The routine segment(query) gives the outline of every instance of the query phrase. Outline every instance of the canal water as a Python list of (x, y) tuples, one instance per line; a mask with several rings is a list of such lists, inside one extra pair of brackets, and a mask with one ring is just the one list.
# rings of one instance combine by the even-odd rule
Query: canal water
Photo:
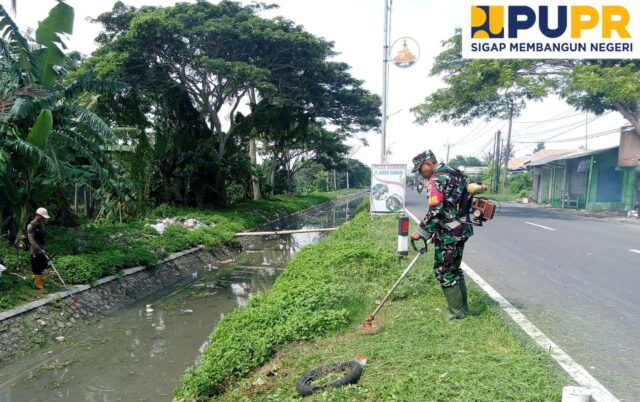
[[(193, 282), (187, 285), (166, 289), (117, 312), (80, 331), (62, 342), (37, 351), (0, 369), (0, 402), (42, 401), (84, 401), (88, 402), (135, 401), (170, 401), (186, 369), (199, 359), (216, 324), (230, 311), (245, 305), (252, 294), (268, 290), (287, 263), (303, 247), (319, 240), (324, 234), (315, 232), (254, 239), (236, 259), (216, 265), (200, 267)], [(310, 228), (338, 226), (350, 218), (360, 201), (327, 208), (290, 224), (285, 228)]]

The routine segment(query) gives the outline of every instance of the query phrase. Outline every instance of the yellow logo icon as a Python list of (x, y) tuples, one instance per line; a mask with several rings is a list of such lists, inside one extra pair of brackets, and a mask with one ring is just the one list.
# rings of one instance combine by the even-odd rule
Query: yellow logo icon
[(504, 6), (471, 6), (471, 34), (473, 38), (478, 39), (500, 38), (504, 38)]

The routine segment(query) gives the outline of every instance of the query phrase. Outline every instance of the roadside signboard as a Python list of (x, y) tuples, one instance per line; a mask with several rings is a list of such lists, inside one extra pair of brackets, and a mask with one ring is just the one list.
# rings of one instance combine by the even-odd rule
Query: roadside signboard
[(406, 173), (407, 166), (404, 164), (374, 164), (372, 167), (371, 190), (370, 195), (370, 212), (375, 213), (390, 213), (404, 210), (405, 199)]

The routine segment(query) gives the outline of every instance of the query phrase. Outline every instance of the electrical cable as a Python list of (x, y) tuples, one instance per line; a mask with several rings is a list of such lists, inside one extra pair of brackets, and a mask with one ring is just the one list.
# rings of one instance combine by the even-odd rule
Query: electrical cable
[(485, 127), (488, 125), (488, 122), (484, 121), (479, 121), (473, 129), (456, 143), (456, 145), (463, 142), (468, 139), (471, 135), (475, 134), (479, 128), (483, 126), (483, 122)]
[(569, 109), (569, 110), (561, 113), (550, 118), (544, 120), (532, 121), (520, 121), (514, 120), (513, 123), (516, 124), (540, 124), (548, 122), (553, 121), (561, 120), (574, 117), (579, 115), (583, 115), (583, 113), (576, 113), (570, 114), (570, 113), (575, 111), (575, 109)]
[[(550, 139), (554, 138), (562, 134), (567, 133), (565, 132), (559, 134), (546, 140), (538, 141), (518, 141), (514, 143), (523, 144), (536, 144), (539, 142), (552, 143), (556, 143), (569, 142), (583, 140), (586, 138), (589, 139), (596, 138), (612, 134), (621, 132), (621, 128), (613, 128), (608, 130), (600, 132), (590, 134), (586, 136), (572, 137), (573, 138), (552, 140)], [(627, 129), (622, 131), (628, 131)]]
[[(478, 133), (471, 138), (470, 138), (466, 141), (454, 144), (458, 146), (470, 144), (485, 136), (487, 133), (494, 132), (497, 125), (500, 124), (501, 120), (497, 120), (493, 125)], [(505, 123), (502, 127), (504, 127)]]
[(610, 113), (610, 112), (597, 116), (593, 116), (590, 120), (585, 121), (581, 119), (579, 122), (572, 122), (572, 123), (543, 130), (539, 131), (531, 132), (523, 132), (525, 133), (520, 132), (515, 135), (516, 138), (532, 137), (533, 136), (544, 134), (554, 133), (554, 131), (568, 129), (568, 131), (574, 130), (593, 122), (606, 115)]

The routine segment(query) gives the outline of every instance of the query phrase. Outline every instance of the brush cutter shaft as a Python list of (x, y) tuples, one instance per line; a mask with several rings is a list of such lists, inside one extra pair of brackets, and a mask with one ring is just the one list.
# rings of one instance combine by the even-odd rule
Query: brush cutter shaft
[(418, 259), (422, 254), (418, 252), (409, 265), (405, 269), (401, 275), (379, 304), (375, 310), (371, 315), (371, 317), (375, 317), (380, 310), (397, 287), (406, 276), (413, 266)]
[(416, 255), (402, 273), (395, 283), (389, 290), (383, 299), (378, 305), (374, 311), (366, 320), (366, 322), (372, 322), (377, 314), (387, 301), (388, 299), (405, 277), (422, 254), (426, 253), (427, 246), (431, 241), (431, 239), (427, 240), (423, 238), (422, 239), (424, 242), (424, 247), (418, 250), (415, 246), (413, 239), (411, 241), (413, 248), (418, 252)]
[(49, 266), (53, 269), (57, 276), (58, 277), (65, 288), (69, 295), (70, 297), (71, 295), (71, 291), (68, 287), (60, 274), (51, 261), (51, 260), (48, 256), (47, 259)]

